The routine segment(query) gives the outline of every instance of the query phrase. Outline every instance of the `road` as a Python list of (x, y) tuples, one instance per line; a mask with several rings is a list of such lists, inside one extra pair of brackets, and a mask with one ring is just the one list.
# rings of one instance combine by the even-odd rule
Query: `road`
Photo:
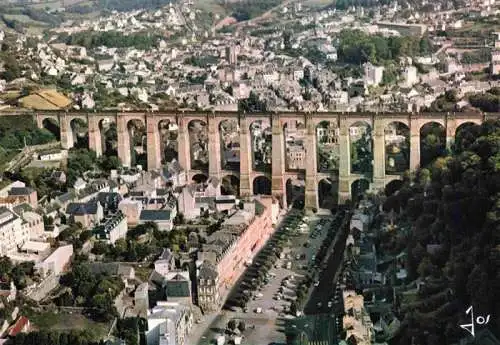
[(319, 279), (319, 285), (313, 289), (313, 291), (304, 309), (304, 313), (308, 315), (325, 313), (325, 314), (333, 312), (340, 307), (340, 297), (331, 309), (327, 306), (329, 301), (334, 301), (335, 291), (335, 286), (341, 264), (343, 258), (346, 240), (349, 232), (347, 226), (343, 229), (339, 229), (340, 232), (336, 238), (336, 242), (334, 245), (333, 250), (327, 261), (327, 265), (325, 269), (320, 272)]

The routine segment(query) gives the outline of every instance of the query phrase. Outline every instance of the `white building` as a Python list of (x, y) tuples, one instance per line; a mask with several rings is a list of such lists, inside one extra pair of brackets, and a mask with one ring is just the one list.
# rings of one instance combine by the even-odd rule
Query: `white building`
[(160, 301), (148, 314), (147, 318), (148, 326), (148, 331), (146, 331), (146, 341), (147, 345), (186, 345), (186, 339), (193, 324), (193, 317), (190, 309), (187, 307), (175, 302), (166, 302)]
[(365, 85), (379, 85), (382, 81), (383, 77), (384, 67), (382, 66), (375, 66), (369, 62), (364, 64), (364, 79)]
[(54, 150), (43, 153), (42, 152), (39, 156), (39, 159), (42, 161), (59, 161), (66, 157), (67, 155), (67, 151), (63, 150)]
[(13, 212), (5, 207), (0, 207), (0, 257), (16, 251), (20, 247), (29, 240), (30, 234), (29, 227), (23, 226), (23, 220)]
[(24, 226), (28, 229), (29, 233), (30, 239), (38, 239), (44, 236), (44, 224), (42, 216), (34, 212), (26, 211), (21, 214), (21, 216), (24, 220)]
[(60, 275), (63, 271), (65, 266), (69, 264), (70, 261), (73, 254), (73, 245), (65, 245), (67, 246), (62, 246), (56, 249), (51, 255), (41, 262), (36, 264), (35, 268), (42, 276), (46, 276), (51, 273), (56, 275)]
[(98, 66), (98, 70), (101, 72), (104, 72), (109, 71), (113, 68), (114, 64), (114, 60), (112, 59), (108, 60), (102, 60), (97, 62)]
[(128, 230), (127, 217), (120, 211), (108, 217), (103, 220), (100, 225), (96, 226), (92, 231), (99, 240), (103, 240), (110, 244), (114, 244), (117, 240), (125, 237)]
[(417, 68), (414, 66), (408, 66), (405, 68), (404, 75), (403, 73), (404, 77), (405, 85), (406, 87), (410, 87), (418, 83), (418, 75)]

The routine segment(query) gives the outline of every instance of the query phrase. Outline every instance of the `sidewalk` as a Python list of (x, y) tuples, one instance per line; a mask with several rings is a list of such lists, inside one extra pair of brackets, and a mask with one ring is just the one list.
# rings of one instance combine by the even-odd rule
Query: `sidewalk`
[(219, 315), (219, 313), (215, 312), (214, 313), (206, 314), (201, 318), (201, 323), (197, 324), (197, 323), (194, 324), (187, 338), (186, 344), (192, 345), (196, 345), (199, 343), (203, 336), (214, 322)]

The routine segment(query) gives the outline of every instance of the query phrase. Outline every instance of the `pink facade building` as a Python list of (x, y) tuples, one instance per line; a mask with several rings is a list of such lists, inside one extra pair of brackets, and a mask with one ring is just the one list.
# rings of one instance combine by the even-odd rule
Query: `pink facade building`
[(70, 262), (71, 258), (73, 254), (73, 245), (65, 245), (67, 246), (62, 246), (56, 249), (51, 255), (41, 262), (40, 262), (35, 265), (35, 269), (44, 277), (50, 274), (59, 275), (63, 272), (65, 268)]
[[(206, 264), (214, 267), (217, 277), (204, 277), (202, 273), (207, 270), (200, 269), (198, 276), (198, 296), (203, 295), (205, 301), (199, 301), (200, 307), (204, 310), (217, 310), (224, 301), (232, 287), (237, 281), (246, 268), (245, 263), (252, 260), (273, 233), (274, 229), (272, 219), (273, 200), (269, 198), (262, 198), (253, 202), (245, 203), (244, 209), (237, 211), (223, 223), (221, 230), (214, 233), (207, 239), (207, 243), (203, 245), (203, 249), (198, 255), (198, 264), (200, 268)], [(204, 296), (206, 289), (204, 285), (216, 282), (213, 290), (213, 296)]]

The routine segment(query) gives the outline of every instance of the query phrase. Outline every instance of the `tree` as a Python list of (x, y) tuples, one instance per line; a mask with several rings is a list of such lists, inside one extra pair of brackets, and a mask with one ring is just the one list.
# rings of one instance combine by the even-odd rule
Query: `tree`
[(10, 274), (11, 271), (13, 267), (13, 265), (11, 261), (7, 256), (4, 256), (0, 258), (0, 277), (4, 282)]
[(125, 340), (127, 345), (139, 345), (139, 339), (138, 335), (139, 331), (139, 318), (131, 317), (129, 318), (119, 319), (117, 323), (117, 334), (119, 338)]
[(98, 161), (98, 163), (102, 170), (109, 172), (109, 171), (119, 169), (117, 168), (121, 167), (121, 163), (120, 159), (116, 156), (111, 156), (105, 155), (107, 156), (101, 156)]
[(88, 240), (92, 238), (93, 234), (92, 231), (88, 230), (86, 231), (82, 231), (79, 236), (79, 240), (83, 243), (87, 242)]
[(298, 310), (297, 304), (293, 301), (292, 301), (290, 305), (290, 311), (292, 315), (296, 315)]
[[(455, 343), (462, 334), (458, 333), (455, 326), (463, 316), (461, 311), (452, 307), (458, 305), (470, 305), (472, 300), (481, 315), (492, 314), (500, 307), (499, 303), (494, 302), (493, 291), (498, 291), (499, 266), (491, 254), (500, 243), (498, 236), (494, 236), (500, 213), (500, 203), (498, 199), (500, 192), (500, 186), (495, 176), (500, 168), (500, 157), (498, 145), (500, 141), (500, 121), (487, 121), (479, 126), (474, 125), (461, 127), (457, 134), (454, 151), (449, 153), (447, 157), (437, 159), (429, 165), (429, 170), (423, 169), (405, 180), (403, 186), (398, 194), (401, 211), (400, 220), (415, 224), (410, 228), (403, 223), (397, 236), (406, 241), (408, 281), (416, 279), (418, 274), (421, 278), (433, 277), (412, 304), (419, 313), (407, 313), (404, 322), (409, 325), (401, 334), (401, 343), (408, 343), (413, 338), (422, 343), (432, 342), (447, 343)], [(440, 244), (440, 249), (435, 253), (426, 253), (429, 244)], [(448, 321), (441, 321), (436, 318), (427, 319), (430, 314), (438, 315)], [(449, 101), (454, 99), (453, 93), (449, 93), (442, 98)]]
[(418, 267), (417, 271), (420, 277), (424, 278), (430, 275), (432, 270), (432, 264), (429, 258), (430, 257), (424, 257), (424, 258), (420, 263), (418, 266)]
[(108, 253), (109, 251), (109, 245), (102, 241), (98, 241), (96, 242), (95, 242), (91, 252), (96, 255), (104, 255)]
[(287, 50), (291, 49), (292, 45), (291, 43), (292, 33), (291, 31), (284, 31), (282, 35), (283, 37), (283, 41), (285, 49)]
[(242, 334), (245, 331), (246, 327), (246, 325), (244, 321), (240, 321), (238, 325), (238, 329)]
[(231, 330), (229, 331), (234, 332), (236, 328), (236, 321), (232, 319), (228, 322), (227, 326), (228, 330)]

